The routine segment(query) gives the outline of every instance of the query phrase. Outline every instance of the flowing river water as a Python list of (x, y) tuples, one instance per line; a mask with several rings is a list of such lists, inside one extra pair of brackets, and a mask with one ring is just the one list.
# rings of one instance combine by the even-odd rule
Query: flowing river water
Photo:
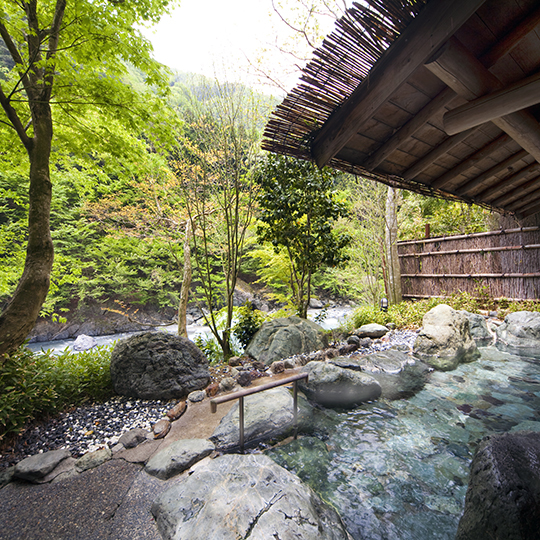
[(474, 363), (462, 365), (452, 372), (432, 372), (424, 389), (409, 399), (394, 401), (381, 400), (350, 410), (325, 411), (326, 418), (319, 437), (304, 437), (286, 446), (272, 450), (268, 453), (277, 463), (294, 472), (313, 487), (322, 497), (336, 507), (354, 540), (453, 540), (463, 509), (471, 461), (478, 443), (484, 436), (494, 433), (523, 430), (540, 431), (540, 361), (506, 354), (492, 347), (481, 348), (481, 358)]

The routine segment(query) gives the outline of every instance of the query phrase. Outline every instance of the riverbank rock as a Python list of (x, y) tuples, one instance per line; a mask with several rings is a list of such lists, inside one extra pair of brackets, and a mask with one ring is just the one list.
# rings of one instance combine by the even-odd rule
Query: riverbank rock
[(365, 338), (369, 338), (376, 339), (382, 337), (389, 332), (389, 329), (385, 326), (375, 323), (370, 323), (362, 326), (354, 330), (353, 335), (357, 335), (360, 339)]
[(342, 368), (362, 372), (374, 378), (381, 386), (381, 397), (394, 400), (407, 398), (419, 391), (425, 386), (429, 367), (422, 362), (401, 351), (390, 349), (365, 356), (347, 358), (343, 357), (332, 359), (331, 363)]
[(205, 388), (211, 380), (206, 357), (191, 341), (175, 335), (162, 332), (147, 332), (120, 341), (113, 350), (111, 357), (111, 377), (114, 389), (120, 395), (145, 399), (169, 399), (186, 397), (192, 391)]
[(481, 441), (474, 457), (471, 467), (469, 486), (467, 490), (464, 513), (459, 524), (456, 540), (474, 540), (493, 538), (508, 540), (535, 540), (539, 539), (540, 523), (540, 433), (526, 432), (517, 432), (488, 436)]
[(290, 357), (294, 355), (306, 353), (322, 349), (328, 346), (327, 336), (321, 326), (311, 321), (292, 316), (293, 317), (281, 318), (264, 323), (246, 349), (245, 354), (268, 365), (275, 361)]
[(459, 364), (473, 361), (479, 358), (480, 354), (475, 343), (470, 334), (468, 318), (463, 312), (459, 312), (444, 304), (440, 304), (426, 313), (423, 319), (423, 326), (413, 346), (413, 354), (423, 362), (439, 370), (446, 371), (455, 369)]
[(209, 539), (232, 540), (248, 537), (255, 540), (300, 538), (304, 540), (350, 540), (349, 536), (335, 510), (325, 504), (313, 490), (301, 482), (299, 478), (279, 466), (265, 455), (224, 455), (212, 460), (208, 460), (195, 466), (191, 475), (165, 492), (156, 499), (151, 509), (160, 533), (165, 540), (205, 540)]
[[(283, 387), (278, 387), (244, 397), (244, 432), (245, 446), (253, 446), (262, 441), (286, 436), (294, 428), (293, 403), (293, 397), (290, 391)], [(210, 438), (219, 450), (239, 448), (239, 405), (237, 401), (222, 420)], [(299, 395), (298, 402), (298, 422), (300, 426), (306, 426), (310, 423), (311, 415), (311, 408)]]
[(381, 394), (381, 386), (374, 378), (365, 374), (341, 367), (332, 363), (312, 361), (305, 365), (302, 371), (308, 373), (309, 377), (307, 383), (303, 380), (298, 381), (299, 386), (309, 399), (325, 407), (352, 408), (363, 402), (376, 400)]
[(496, 347), (503, 351), (518, 355), (540, 358), (540, 312), (534, 312), (523, 311), (510, 314), (506, 316), (502, 325), (498, 327), (496, 331), (497, 337)]

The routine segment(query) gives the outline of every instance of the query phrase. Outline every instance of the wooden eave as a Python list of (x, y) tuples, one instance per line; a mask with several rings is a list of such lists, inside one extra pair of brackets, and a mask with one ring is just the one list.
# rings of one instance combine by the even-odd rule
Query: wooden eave
[(474, 203), (524, 217), (540, 211), (540, 9), (537, 0), (369, 0), (366, 5), (355, 4), (339, 22), (305, 69), (300, 84), (293, 89), (273, 114), (266, 128), (263, 146), (267, 150), (306, 159), (416, 192)]

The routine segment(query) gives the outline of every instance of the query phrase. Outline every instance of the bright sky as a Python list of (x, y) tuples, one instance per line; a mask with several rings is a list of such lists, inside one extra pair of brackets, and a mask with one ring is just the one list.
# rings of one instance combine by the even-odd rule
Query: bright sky
[[(288, 33), (287, 27), (273, 14), (271, 0), (180, 0), (180, 5), (171, 16), (165, 17), (153, 30), (145, 30), (144, 33), (153, 43), (156, 59), (174, 69), (202, 74), (211, 77), (215, 75), (221, 78), (225, 72), (228, 79), (246, 80), (253, 84), (253, 78), (247, 79), (246, 74), (250, 63), (261, 58), (261, 49), (266, 48), (275, 41), (276, 32), (281, 32), (280, 37)], [(287, 68), (284, 68), (281, 82), (288, 90), (295, 85), (298, 75), (292, 77), (286, 75)], [(265, 60), (272, 63), (274, 72), (279, 72), (277, 51), (274, 60)], [(329, 32), (334, 24), (330, 23), (328, 28)]]

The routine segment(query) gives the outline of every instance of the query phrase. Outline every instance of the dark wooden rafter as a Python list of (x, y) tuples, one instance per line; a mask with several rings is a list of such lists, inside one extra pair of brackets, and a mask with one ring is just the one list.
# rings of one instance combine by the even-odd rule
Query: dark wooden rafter
[[(460, 95), (469, 100), (474, 99), (492, 91), (500, 89), (503, 85), (496, 76), (492, 74), (455, 38), (451, 38), (439, 52), (435, 59), (426, 65), (431, 72)], [(512, 137), (522, 148), (530, 153), (540, 163), (540, 126), (534, 117), (527, 111), (523, 110), (493, 119), (493, 123)]]
[(492, 200), (496, 195), (508, 193), (523, 183), (521, 181), (527, 178), (531, 174), (540, 170), (540, 164), (536, 162), (525, 167), (508, 178), (504, 179), (480, 193), (478, 197), (488, 200)]
[(412, 180), (436, 161), (445, 154), (462, 142), (479, 128), (473, 128), (471, 129), (448, 138), (442, 143), (418, 161), (403, 173), (404, 180)]
[(506, 170), (510, 169), (512, 165), (522, 159), (526, 158), (529, 154), (524, 150), (520, 150), (520, 151), (512, 155), (481, 174), (473, 179), (469, 180), (462, 188), (452, 190), (460, 196), (470, 196), (471, 192), (479, 188), (489, 179)]
[(322, 167), (328, 163), (354, 135), (360, 126), (364, 124), (410, 75), (420, 66), (475, 13), (485, 0), (438, 0), (428, 4), (379, 60), (364, 81), (352, 94), (345, 104), (332, 114), (315, 138), (312, 148), (312, 154), (318, 166)]
[[(529, 201), (530, 196), (540, 188), (540, 176), (535, 176), (533, 179), (526, 182), (515, 189), (510, 194), (506, 194), (493, 201), (494, 206), (501, 205), (503, 204), (509, 211), (513, 211), (519, 208)], [(527, 200), (522, 198), (527, 197)]]
[(444, 174), (431, 182), (432, 186), (438, 189), (443, 188), (451, 182), (455, 178), (471, 168), (484, 159), (499, 150), (511, 140), (510, 136), (504, 133), (496, 139), (492, 141), (477, 151)]
[(366, 159), (362, 166), (369, 170), (373, 170), (398, 148), (400, 144), (416, 133), (419, 129), (427, 123), (432, 116), (441, 110), (455, 98), (457, 94), (451, 89), (446, 87), (408, 122), (402, 127), (377, 150)]

